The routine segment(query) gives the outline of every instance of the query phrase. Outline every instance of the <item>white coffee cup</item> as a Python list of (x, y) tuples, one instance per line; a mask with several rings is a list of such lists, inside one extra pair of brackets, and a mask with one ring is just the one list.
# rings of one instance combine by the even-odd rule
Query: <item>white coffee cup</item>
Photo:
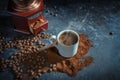
[[(56, 36), (53, 36), (51, 37), (55, 39), (55, 37), (57, 41), (57, 45), (54, 46), (56, 46), (58, 50), (60, 55), (64, 57), (73, 57), (77, 52), (80, 38), (78, 33), (72, 30), (64, 30), (60, 32), (57, 36), (57, 39)], [(61, 34), (62, 36), (64, 32), (65, 33), (68, 32), (75, 35), (77, 40), (76, 41), (74, 44), (66, 45), (62, 43), (61, 44), (60, 38)], [(73, 37), (69, 35), (68, 37)], [(66, 37), (66, 39), (67, 39), (67, 38)]]

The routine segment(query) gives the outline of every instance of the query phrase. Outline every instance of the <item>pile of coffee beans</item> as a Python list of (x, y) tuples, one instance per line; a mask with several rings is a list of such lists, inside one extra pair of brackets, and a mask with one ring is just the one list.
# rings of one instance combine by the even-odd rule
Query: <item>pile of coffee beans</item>
[[(11, 55), (8, 59), (0, 58), (0, 71), (5, 71), (6, 68), (10, 68), (13, 73), (15, 74), (15, 79), (13, 80), (32, 80), (32, 79), (36, 80), (43, 74), (47, 72), (53, 72), (53, 71), (57, 72), (57, 71), (66, 73), (67, 74), (70, 76), (74, 76), (81, 70), (85, 67), (91, 64), (93, 60), (93, 57), (86, 57), (84, 56), (89, 50), (91, 46), (89, 38), (88, 40), (84, 34), (81, 34), (80, 36), (81, 40), (80, 40), (78, 52), (74, 57), (67, 59), (69, 58), (65, 58), (59, 55), (59, 53), (56, 47), (52, 46), (46, 47), (47, 44), (43, 43), (42, 39), (43, 40), (48, 38), (52, 35), (50, 34), (42, 33), (35, 36), (30, 36), (26, 38), (27, 37), (17, 38), (16, 38), (13, 40), (6, 41), (3, 36), (0, 36), (1, 41), (0, 41), (2, 45), (2, 51), (4, 55), (4, 51), (9, 48), (15, 48), (18, 50), (14, 53), (16, 54)], [(0, 56), (1, 58), (1, 53)]]
[(18, 49), (18, 51), (7, 59), (2, 58), (0, 61), (0, 71), (4, 71), (6, 68), (10, 68), (13, 72), (15, 75), (15, 79), (20, 79), (20, 80), (26, 77), (22, 74), (27, 74), (26, 78), (27, 77), (36, 78), (36, 79), (40, 77), (43, 73), (48, 72), (55, 71), (57, 70), (56, 65), (57, 64), (54, 64), (48, 63), (46, 57), (45, 59), (45, 54), (48, 52), (45, 50), (41, 50), (45, 45), (45, 43), (40, 42), (41, 39), (45, 39), (50, 38), (52, 34), (48, 34), (43, 32), (44, 33), (39, 34), (36, 36), (30, 36), (26, 38), (27, 37), (19, 38), (15, 38), (14, 40), (10, 40), (3, 43), (4, 39), (0, 34), (0, 51), (1, 53), (4, 49), (4, 51), (9, 48), (14, 48)]

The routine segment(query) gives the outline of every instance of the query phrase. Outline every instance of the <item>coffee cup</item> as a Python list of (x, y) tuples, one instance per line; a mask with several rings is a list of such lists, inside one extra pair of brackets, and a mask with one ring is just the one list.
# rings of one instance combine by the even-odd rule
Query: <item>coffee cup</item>
[(78, 49), (79, 41), (80, 38), (78, 33), (72, 30), (64, 30), (60, 32), (57, 36), (57, 38), (54, 34), (51, 38), (52, 39), (56, 39), (57, 40), (57, 44), (54, 46), (56, 46), (58, 50), (60, 55), (64, 57), (72, 57), (76, 54)]

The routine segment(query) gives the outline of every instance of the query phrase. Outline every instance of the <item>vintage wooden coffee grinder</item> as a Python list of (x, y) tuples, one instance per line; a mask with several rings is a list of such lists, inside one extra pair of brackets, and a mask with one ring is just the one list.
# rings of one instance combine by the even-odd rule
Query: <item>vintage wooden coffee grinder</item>
[(43, 31), (48, 29), (48, 22), (49, 21), (45, 20), (42, 10), (43, 12), (44, 6), (43, 0), (9, 0), (8, 7), (8, 11), (11, 15), (12, 14), (14, 26), (15, 26), (15, 31), (21, 32), (26, 34), (30, 34), (31, 33), (35, 35)]

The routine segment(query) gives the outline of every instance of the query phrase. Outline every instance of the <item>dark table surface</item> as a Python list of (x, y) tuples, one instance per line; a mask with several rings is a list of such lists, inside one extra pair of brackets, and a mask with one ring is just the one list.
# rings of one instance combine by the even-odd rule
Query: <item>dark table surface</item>
[[(106, 1), (96, 0), (80, 0), (82, 1), (76, 0), (72, 2), (72, 0), (67, 0), (63, 1), (59, 0), (58, 1), (52, 0), (46, 0), (45, 4), (46, 4), (44, 12), (45, 17), (49, 22), (49, 29), (45, 32), (51, 33), (56, 35), (57, 34), (62, 30), (67, 29), (71, 29), (76, 31), (80, 34), (82, 33), (86, 34), (88, 38), (92, 41), (93, 46), (90, 50), (86, 56), (91, 56), (94, 58), (94, 62), (92, 64), (80, 71), (79, 72), (75, 77), (70, 77), (66, 74), (64, 73), (56, 72), (46, 73), (41, 76), (39, 80), (120, 80), (120, 1), (110, 0), (111, 1), (105, 0)], [(5, 5), (0, 5), (2, 10), (0, 16), (0, 32), (4, 33), (4, 34), (8, 40), (14, 37), (19, 36), (23, 36), (23, 34), (15, 32), (14, 31), (11, 19), (11, 16), (6, 13), (5, 8), (6, 10)], [(6, 72), (0, 72), (0, 80), (13, 80), (13, 76), (9, 70), (4, 71)], [(5, 57), (7, 57), (13, 53), (14, 53), (14, 50), (10, 50), (1, 55), (0, 56)], [(58, 14), (58, 16), (56, 18), (45, 11), (49, 10), (54, 13)], [(58, 9), (54, 9), (54, 6), (58, 7), (56, 8)], [(7, 3), (2, 2), (5, 4)]]

